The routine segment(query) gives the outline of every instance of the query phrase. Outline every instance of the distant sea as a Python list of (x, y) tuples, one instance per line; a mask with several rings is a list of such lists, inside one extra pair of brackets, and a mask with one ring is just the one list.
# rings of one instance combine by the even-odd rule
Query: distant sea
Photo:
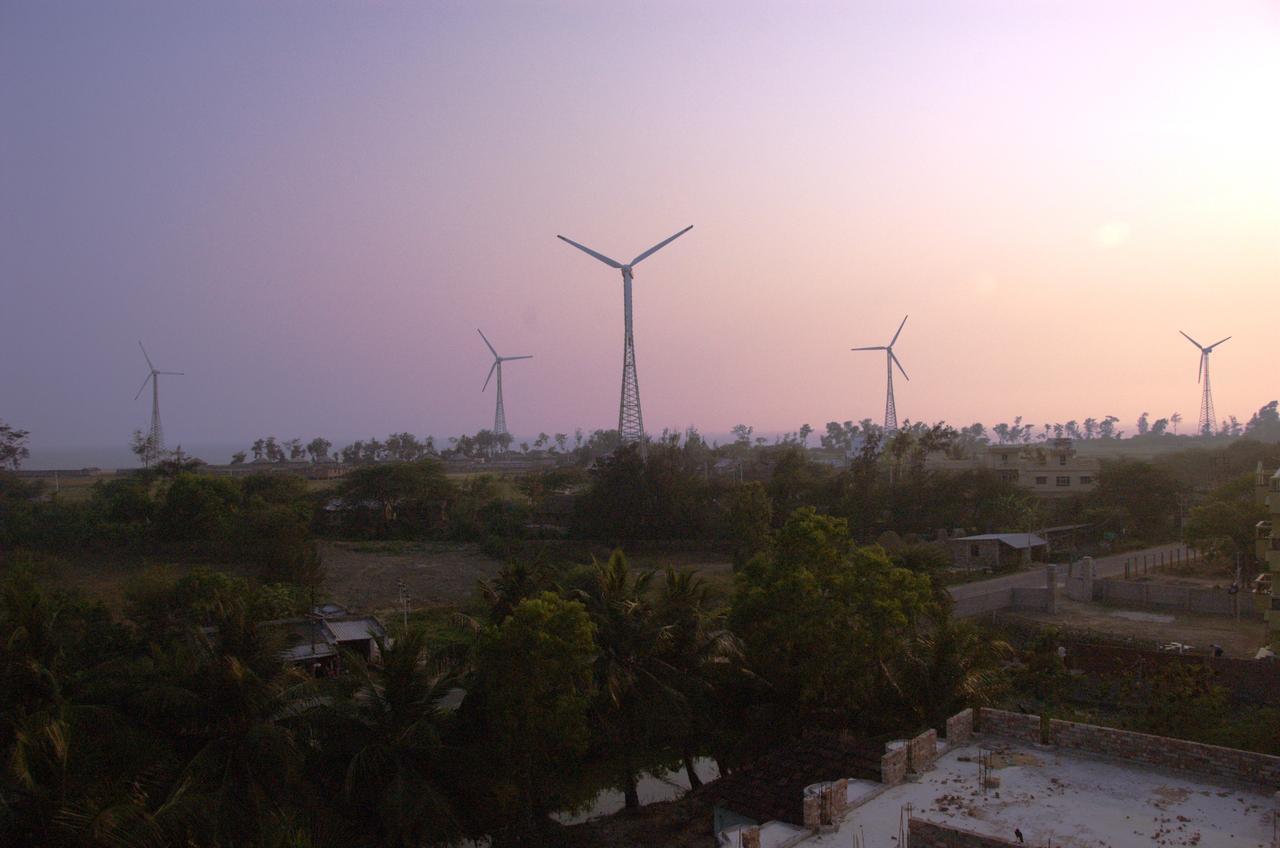
[[(57, 469), (78, 469), (88, 467), (96, 467), (104, 469), (120, 469), (141, 467), (141, 463), (126, 445), (106, 446), (31, 447), (31, 456), (23, 462), (23, 468), (32, 470)], [(241, 450), (247, 450), (247, 445), (226, 443), (185, 444), (181, 445), (184, 454), (204, 460), (212, 464), (224, 464), (230, 461), (232, 454)]]

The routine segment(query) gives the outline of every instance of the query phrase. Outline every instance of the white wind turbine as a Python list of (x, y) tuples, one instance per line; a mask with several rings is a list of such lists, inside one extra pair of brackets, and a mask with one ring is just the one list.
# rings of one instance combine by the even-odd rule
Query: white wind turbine
[(1216, 425), (1215, 411), (1210, 384), (1209, 363), (1209, 355), (1213, 350), (1231, 337), (1229, 336), (1219, 341), (1207, 346), (1202, 345), (1183, 331), (1178, 330), (1184, 337), (1199, 349), (1201, 353), (1199, 361), (1198, 376), (1198, 382), (1202, 384), (1202, 394), (1198, 430), (1199, 434), (1203, 436), (1212, 436)]
[(632, 306), (632, 289), (633, 267), (693, 228), (690, 225), (638, 255), (629, 263), (623, 264), (561, 235), (557, 237), (611, 267), (620, 270), (623, 279), (624, 301), (624, 347), (623, 370), (618, 429), (621, 443), (643, 443), (643, 424), (635, 360)]
[(135, 402), (150, 381), (152, 386), (152, 411), (151, 424), (145, 451), (143, 455), (144, 464), (149, 466), (155, 462), (163, 455), (164, 449), (163, 431), (161, 425), (158, 395), (158, 375), (165, 375), (182, 376), (183, 372), (162, 371), (155, 368), (140, 340), (139, 346), (143, 353), (149, 369), (149, 373), (135, 396)]
[(478, 329), (477, 331), (495, 358), (482, 389), (483, 393), (496, 371), (497, 377), (495, 418), (493, 431), (495, 436), (507, 433), (503, 396), (502, 379), (502, 362), (533, 358), (533, 355), (509, 356), (505, 357), (498, 355), (496, 351), (483, 332)]
[(886, 434), (896, 431), (897, 427), (896, 409), (893, 385), (893, 368), (895, 364), (904, 377), (909, 381), (909, 377), (893, 352), (893, 346), (896, 342), (909, 316), (905, 316), (892, 340), (885, 346), (873, 346), (852, 348), (853, 351), (882, 350), (886, 351), (887, 377), (887, 388), (884, 421), (884, 430)]

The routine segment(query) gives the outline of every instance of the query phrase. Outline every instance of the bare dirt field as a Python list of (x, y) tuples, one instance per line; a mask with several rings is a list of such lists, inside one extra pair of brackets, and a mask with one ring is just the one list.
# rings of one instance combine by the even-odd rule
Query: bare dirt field
[(1082, 635), (1090, 634), (1131, 641), (1142, 646), (1156, 643), (1177, 642), (1192, 646), (1199, 652), (1206, 651), (1211, 643), (1222, 646), (1227, 656), (1252, 659), (1257, 649), (1265, 643), (1265, 623), (1259, 620), (1241, 619), (1183, 612), (1179, 610), (1131, 610), (1097, 604), (1089, 604), (1060, 598), (1057, 613), (1020, 612), (1002, 614), (1005, 619), (1059, 628), (1070, 633)]
[(326, 589), (333, 600), (353, 609), (375, 611), (394, 609), (399, 605), (399, 581), (403, 580), (413, 607), (459, 604), (473, 597), (477, 580), (493, 578), (505, 563), (483, 553), (478, 545), (424, 542), (407, 545), (341, 542), (322, 542), (319, 547), (326, 570)]

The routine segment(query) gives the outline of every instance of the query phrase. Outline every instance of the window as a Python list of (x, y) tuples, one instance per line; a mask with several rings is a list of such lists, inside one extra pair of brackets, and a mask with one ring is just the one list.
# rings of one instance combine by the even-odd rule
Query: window
[(1003, 463), (1007, 463), (1008, 461), (1009, 456), (1007, 453), (1003, 453), (999, 456), (1001, 456), (1001, 462)]
[(1082, 485), (1087, 485), (1092, 484), (1092, 477), (1087, 475), (1081, 475), (1078, 482)]
[(1059, 454), (1059, 465), (1064, 466), (1067, 464), (1067, 456), (1064, 454)]
[(1047, 476), (1038, 476), (1034, 479), (1037, 485), (1047, 485)]
[(1070, 476), (1058, 476), (1056, 479), (1056, 485), (1059, 487), (1066, 487), (1070, 486)]
[(974, 542), (970, 547), (970, 557), (975, 558), (980, 557), (980, 546)]

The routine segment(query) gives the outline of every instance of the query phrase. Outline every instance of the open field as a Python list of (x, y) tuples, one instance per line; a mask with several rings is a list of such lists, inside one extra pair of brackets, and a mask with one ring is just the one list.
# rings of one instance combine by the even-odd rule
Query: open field
[[(398, 581), (403, 580), (411, 599), (411, 607), (460, 605), (474, 598), (477, 580), (494, 577), (504, 564), (502, 560), (487, 554), (476, 544), (449, 542), (321, 542), (321, 552), (327, 575), (327, 591), (334, 600), (355, 609), (381, 611), (396, 609), (399, 603)], [(628, 554), (629, 565), (636, 570), (660, 570), (668, 566), (698, 571), (717, 598), (726, 598), (732, 582), (732, 563), (727, 557), (695, 551)], [(589, 563), (593, 555), (602, 561), (610, 554), (607, 548), (594, 549), (585, 546), (551, 558), (575, 563)]]

